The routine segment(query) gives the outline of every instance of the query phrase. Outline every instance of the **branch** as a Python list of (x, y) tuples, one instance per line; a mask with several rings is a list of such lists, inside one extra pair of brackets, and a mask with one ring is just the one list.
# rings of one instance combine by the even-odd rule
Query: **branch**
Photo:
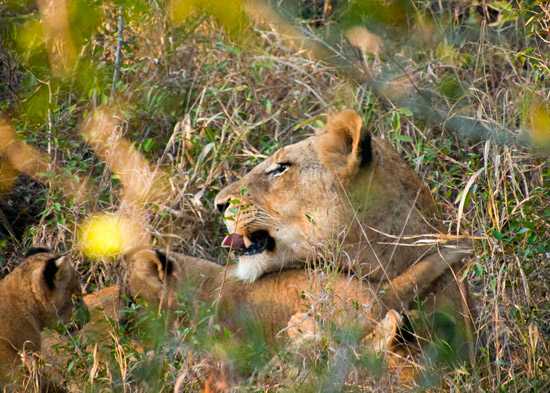
[(306, 31), (298, 26), (275, 10), (266, 1), (248, 1), (245, 9), (253, 21), (271, 26), (293, 47), (304, 51), (311, 58), (325, 63), (333, 67), (343, 76), (354, 83), (369, 87), (380, 100), (385, 109), (390, 109), (396, 106), (409, 108), (412, 112), (415, 119), (423, 121), (431, 126), (440, 128), (452, 133), (465, 142), (473, 144), (489, 139), (498, 144), (528, 144), (527, 138), (518, 137), (509, 130), (502, 127), (492, 126), (481, 120), (466, 116), (450, 114), (449, 109), (436, 102), (428, 92), (413, 88), (405, 89), (400, 89), (394, 85), (395, 80), (383, 78), (387, 75), (375, 76), (362, 64), (328, 42), (321, 39), (310, 31)]

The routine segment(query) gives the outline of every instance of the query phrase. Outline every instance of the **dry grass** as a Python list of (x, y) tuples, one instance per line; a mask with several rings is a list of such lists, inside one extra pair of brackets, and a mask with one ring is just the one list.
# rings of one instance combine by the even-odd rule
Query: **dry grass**
[[(475, 366), (462, 366), (442, 375), (442, 383), (429, 388), (433, 391), (480, 392), (542, 392), (550, 390), (550, 329), (550, 276), (548, 162), (545, 152), (528, 146), (504, 145), (490, 140), (469, 144), (449, 132), (413, 119), (407, 110), (386, 107), (366, 86), (354, 86), (333, 69), (289, 48), (276, 32), (261, 27), (248, 42), (232, 42), (208, 19), (197, 18), (197, 22), (176, 30), (170, 28), (159, 8), (145, 20), (131, 18), (125, 32), (127, 42), (116, 96), (124, 115), (119, 128), (152, 163), (158, 164), (168, 173), (174, 197), (153, 208), (149, 223), (154, 243), (185, 253), (224, 263), (229, 259), (219, 246), (224, 232), (212, 202), (217, 191), (277, 149), (309, 134), (324, 121), (323, 114), (334, 108), (349, 107), (360, 111), (373, 134), (389, 139), (430, 187), (441, 206), (450, 234), (459, 228), (483, 239), (475, 242), (476, 257), (463, 275), (477, 302), (477, 353)], [(68, 372), (82, 391), (171, 392), (178, 375), (188, 391), (198, 391), (213, 361), (210, 354), (217, 353), (248, 373), (238, 391), (307, 392), (322, 388), (317, 383), (324, 380), (323, 391), (392, 391), (396, 386), (375, 378), (376, 360), (356, 361), (337, 336), (298, 355), (287, 349), (265, 349), (259, 336), (246, 345), (208, 340), (212, 327), (207, 306), (192, 325), (180, 328), (174, 337), (151, 337), (160, 322), (153, 317), (142, 319), (131, 335), (114, 323), (108, 354), (77, 352)], [(415, 2), (418, 8), (436, 17), (452, 38), (419, 47), (406, 46), (394, 55), (401, 60), (407, 76), (429, 90), (456, 113), (472, 116), (516, 134), (530, 127), (530, 112), (535, 102), (549, 102), (548, 9), (498, 26), (489, 11), (453, 1), (439, 9), (438, 2)], [(93, 191), (91, 199), (78, 204), (71, 203), (47, 180), (45, 189), (23, 179), (1, 202), (0, 208), (13, 220), (13, 212), (39, 203), (42, 213), (15, 221), (17, 232), (31, 221), (21, 238), (23, 248), (34, 244), (68, 251), (75, 242), (77, 224), (94, 211), (116, 211), (122, 188), (106, 166), (92, 154), (77, 133), (86, 111), (110, 100), (109, 94), (90, 87), (84, 94), (74, 86), (61, 85), (55, 88), (44, 115), (6, 93), (6, 102), (0, 108), (10, 112), (21, 137), (49, 154), (66, 175), (88, 177)], [(82, 56), (112, 63), (116, 45), (115, 15), (101, 26), (101, 32), (83, 48)], [(78, 256), (87, 292), (112, 283), (117, 266), (89, 261)], [(16, 242), (7, 237), (0, 239), (0, 267), (5, 274), (16, 263), (20, 250)], [(348, 374), (345, 386), (330, 386), (342, 368)], [(22, 64), (14, 71), (10, 60), (10, 75), (24, 75), (30, 68)], [(144, 350), (130, 337), (138, 337), (155, 350)], [(25, 91), (27, 86), (15, 80), (11, 89)], [(385, 60), (366, 58), (375, 67)]]

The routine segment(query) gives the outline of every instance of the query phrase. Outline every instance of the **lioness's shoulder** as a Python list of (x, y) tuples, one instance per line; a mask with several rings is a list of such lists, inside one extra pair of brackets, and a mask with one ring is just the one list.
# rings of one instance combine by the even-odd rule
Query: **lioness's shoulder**
[(407, 193), (406, 197), (415, 200), (415, 204), (425, 212), (435, 211), (436, 207), (435, 201), (430, 190), (405, 159), (404, 160), (388, 140), (377, 137), (373, 137), (372, 143), (373, 165), (376, 171), (375, 175), (383, 179), (385, 186), (385, 192), (403, 196), (403, 192)]

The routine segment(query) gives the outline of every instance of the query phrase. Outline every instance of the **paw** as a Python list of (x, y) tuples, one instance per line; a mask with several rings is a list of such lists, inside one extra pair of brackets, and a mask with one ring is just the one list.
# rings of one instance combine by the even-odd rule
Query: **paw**
[(292, 316), (287, 324), (286, 332), (292, 343), (299, 345), (308, 341), (317, 341), (321, 339), (320, 328), (314, 317), (307, 313), (300, 312), (293, 315)]
[(399, 326), (401, 326), (403, 319), (400, 313), (394, 310), (389, 310), (381, 321), (377, 323), (372, 332), (365, 338), (364, 343), (370, 347), (375, 352), (384, 352), (389, 351), (396, 338)]

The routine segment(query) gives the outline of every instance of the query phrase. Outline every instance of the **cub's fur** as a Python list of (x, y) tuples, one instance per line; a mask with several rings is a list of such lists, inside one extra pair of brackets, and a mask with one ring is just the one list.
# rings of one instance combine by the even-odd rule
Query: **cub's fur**
[[(120, 315), (121, 298), (143, 299), (155, 309), (173, 311), (178, 308), (178, 295), (186, 294), (185, 298), (217, 304), (217, 321), (238, 335), (246, 334), (246, 329), (252, 321), (262, 331), (267, 340), (272, 341), (286, 328), (292, 340), (298, 341), (304, 332), (297, 333), (304, 325), (292, 326), (289, 322), (312, 311), (338, 323), (360, 325), (364, 335), (375, 332), (374, 337), (370, 337), (364, 342), (374, 349), (385, 350), (392, 344), (400, 318), (392, 308), (403, 308), (404, 299), (411, 299), (414, 293), (420, 293), (449, 268), (438, 258), (424, 260), (408, 270), (378, 292), (369, 283), (338, 274), (325, 275), (304, 270), (291, 270), (265, 276), (253, 283), (243, 283), (232, 274), (232, 270), (202, 259), (176, 254), (165, 255), (162, 251), (143, 248), (125, 255), (127, 278), (122, 295), (118, 286), (108, 287), (84, 297), (84, 301), (90, 312), (90, 322), (79, 331), (80, 340), (99, 346), (110, 342), (110, 325), (108, 319), (117, 320)], [(78, 385), (64, 379), (63, 372), (70, 360), (69, 353), (55, 348), (68, 348), (66, 339), (49, 333), (45, 339), (44, 352), (48, 364), (53, 364), (50, 378), (78, 390)], [(407, 362), (392, 357), (388, 359), (392, 372), (405, 375), (404, 370), (409, 368)], [(408, 371), (406, 380), (411, 381), (415, 374)]]
[[(84, 296), (82, 300), (89, 313), (89, 321), (76, 333), (76, 342), (85, 347), (90, 351), (97, 351), (95, 356), (104, 361), (103, 354), (112, 349), (109, 345), (112, 341), (113, 327), (111, 323), (116, 322), (119, 318), (120, 303), (118, 286), (110, 286)], [(74, 359), (74, 337), (70, 342), (67, 336), (60, 334), (53, 330), (46, 329), (42, 334), (41, 356), (45, 365), (43, 372), (47, 377), (48, 381), (53, 383), (57, 386), (64, 386), (67, 392), (82, 392), (81, 380), (76, 380), (66, 375), (66, 370)]]
[[(178, 254), (171, 254), (167, 257), (157, 251), (142, 248), (126, 256), (128, 272), (127, 286), (131, 296), (143, 298), (157, 307), (172, 310), (178, 306), (177, 295), (183, 291), (193, 291), (193, 297), (207, 302), (218, 301), (217, 315), (221, 323), (238, 333), (244, 318), (258, 323), (268, 339), (272, 338), (285, 327), (294, 314), (307, 311), (319, 298), (329, 299), (328, 304), (317, 303), (317, 307), (324, 307), (334, 313), (333, 318), (342, 322), (354, 322), (363, 325), (365, 334), (372, 330), (373, 324), (381, 320), (389, 309), (406, 306), (415, 293), (420, 293), (427, 288), (448, 269), (449, 264), (440, 258), (427, 258), (407, 270), (378, 292), (367, 282), (351, 278), (341, 274), (326, 275), (300, 270), (289, 270), (265, 276), (253, 283), (243, 283), (235, 277), (232, 270), (208, 261)], [(458, 250), (451, 260), (458, 261), (464, 254)]]
[(4, 278), (0, 282), (0, 386), (12, 381), (20, 364), (19, 352), (24, 351), (40, 351), (41, 343), (41, 331), (46, 327), (54, 325), (58, 321), (67, 322), (73, 311), (73, 301), (81, 299), (81, 289), (78, 275), (67, 256), (57, 256), (49, 252), (39, 252), (28, 257), (16, 268)]
[(326, 128), (319, 133), (295, 144), (284, 147), (258, 165), (242, 178), (222, 189), (215, 199), (218, 209), (224, 213), (229, 233), (244, 238), (235, 248), (240, 252), (235, 276), (245, 281), (254, 281), (264, 273), (283, 269), (291, 264), (327, 260), (371, 281), (390, 280), (427, 255), (438, 253), (436, 247), (425, 242), (412, 244), (421, 237), (442, 232), (443, 228), (436, 216), (436, 207), (429, 190), (386, 140), (371, 136), (363, 127), (361, 117), (350, 109), (329, 117)]

